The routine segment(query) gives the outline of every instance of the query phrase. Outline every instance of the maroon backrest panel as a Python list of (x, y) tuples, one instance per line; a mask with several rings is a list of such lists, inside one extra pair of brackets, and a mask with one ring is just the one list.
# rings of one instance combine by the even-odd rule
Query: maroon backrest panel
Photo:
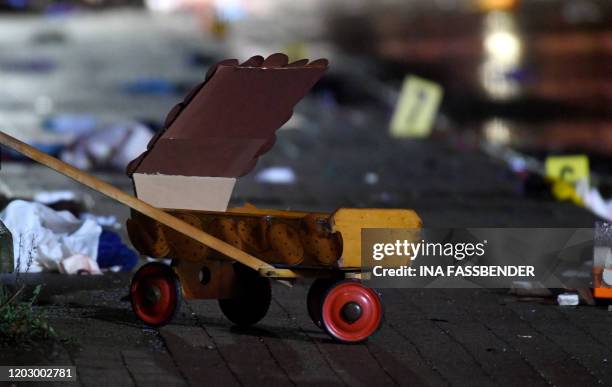
[(240, 66), (236, 60), (227, 60), (219, 63), (213, 68), (204, 84), (195, 89), (184, 101), (172, 110), (166, 121), (169, 126), (152, 140), (147, 151), (128, 166), (128, 175), (134, 173), (222, 177), (239, 177), (252, 170), (259, 156), (269, 150), (274, 144), (276, 130), (289, 120), (295, 106), (322, 76), (327, 67), (327, 60), (319, 60), (308, 63), (305, 59), (287, 65), (287, 57), (282, 54), (274, 54), (264, 60), (261, 56), (253, 57)]

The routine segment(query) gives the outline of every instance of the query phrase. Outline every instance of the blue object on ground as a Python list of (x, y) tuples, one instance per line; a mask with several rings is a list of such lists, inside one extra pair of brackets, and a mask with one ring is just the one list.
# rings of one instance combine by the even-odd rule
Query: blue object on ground
[(48, 130), (58, 133), (63, 133), (82, 134), (90, 132), (97, 128), (99, 123), (97, 117), (93, 115), (83, 114), (59, 114), (48, 118), (43, 123), (43, 127)]
[(7, 3), (10, 6), (14, 8), (22, 9), (27, 7), (28, 3), (28, 0), (7, 0), (6, 4)]
[(98, 253), (97, 262), (100, 268), (108, 268), (116, 266), (120, 266), (122, 272), (129, 272), (135, 267), (138, 262), (138, 255), (123, 243), (120, 236), (116, 233), (108, 230), (103, 230), (99, 240)]
[(27, 73), (48, 73), (56, 69), (56, 64), (52, 61), (48, 59), (42, 58), (34, 58), (36, 59), (12, 60), (7, 60), (0, 62), (0, 70), (8, 72)]
[(33, 143), (32, 146), (33, 146), (39, 150), (46, 153), (50, 155), (57, 156), (64, 149), (65, 145), (63, 144), (45, 144)]
[(126, 83), (122, 88), (126, 93), (131, 94), (160, 95), (176, 94), (179, 90), (176, 84), (169, 80), (158, 78), (141, 78)]

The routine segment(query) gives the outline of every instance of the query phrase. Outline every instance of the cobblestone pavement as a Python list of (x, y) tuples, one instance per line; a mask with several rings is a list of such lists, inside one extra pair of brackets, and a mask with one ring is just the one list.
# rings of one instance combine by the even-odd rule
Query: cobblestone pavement
[[(386, 318), (382, 329), (364, 344), (346, 345), (334, 343), (309, 320), (305, 305), (307, 282), (290, 289), (277, 283), (273, 289), (274, 300), (269, 314), (261, 323), (249, 330), (236, 329), (223, 317), (215, 301), (188, 301), (174, 323), (159, 329), (147, 328), (133, 317), (128, 301), (120, 301), (127, 293), (128, 276), (74, 277), (48, 274), (30, 281), (46, 283), (42, 306), (59, 332), (75, 338), (76, 346), (45, 348), (30, 352), (20, 349), (2, 350), (0, 364), (73, 364), (77, 366), (79, 383), (86, 386), (113, 385), (259, 385), (518, 385), (587, 385), (612, 383), (612, 373), (608, 362), (612, 357), (612, 314), (602, 307), (559, 308), (551, 299), (521, 300), (502, 292), (478, 290), (382, 290)], [(510, 193), (469, 195), (470, 186), (457, 186), (458, 194), (426, 195), (427, 187), (439, 183), (434, 173), (425, 184), (410, 188), (416, 193), (396, 205), (416, 208), (426, 224), (496, 226), (590, 223), (593, 217), (579, 208), (564, 204), (526, 200)], [(28, 166), (28, 179), (23, 179), (23, 165), (5, 163), (0, 174), (10, 188), (25, 196), (38, 188), (85, 190), (78, 185), (41, 166)], [(238, 202), (243, 196), (263, 207), (271, 197), (282, 203), (297, 203), (296, 208), (319, 208), (323, 201), (312, 201), (293, 186), (274, 186), (266, 193), (260, 183), (240, 184), (235, 195)], [(115, 215), (124, 220), (129, 210), (96, 193), (86, 190), (95, 199), (95, 212)], [(341, 187), (331, 185), (327, 192), (329, 206), (363, 196), (354, 191), (341, 192)], [(474, 165), (463, 159), (464, 166), (492, 173), (500, 168), (479, 158)], [(129, 191), (129, 179), (113, 174), (101, 174), (103, 178)], [(420, 144), (430, 154), (442, 151), (434, 144)], [(336, 168), (348, 168), (338, 161)]]
[[(2, 349), (0, 364), (73, 364), (77, 366), (79, 384), (87, 386), (112, 385), (148, 386), (154, 383), (165, 385), (465, 385), (580, 385), (611, 384), (612, 314), (604, 307), (560, 308), (550, 299), (519, 299), (501, 291), (469, 290), (382, 290), (386, 320), (379, 332), (364, 344), (344, 345), (333, 342), (309, 320), (305, 304), (308, 283), (300, 283), (291, 289), (279, 284), (274, 284), (271, 310), (261, 323), (248, 330), (236, 329), (223, 317), (215, 301), (190, 301), (184, 303), (181, 312), (171, 325), (153, 330), (136, 320), (125, 298), (129, 281), (128, 275), (106, 275), (102, 277), (68, 277), (46, 273), (42, 278), (32, 275), (31, 283), (45, 283), (42, 306), (56, 330), (75, 339), (75, 345), (25, 351), (21, 348)], [(426, 224), (496, 226), (590, 223), (593, 217), (577, 207), (545, 201), (524, 200), (512, 193), (469, 195), (470, 186), (458, 186), (459, 194), (419, 195), (429, 186), (437, 184), (434, 173), (425, 185), (411, 187), (416, 194), (405, 199), (403, 206), (416, 208)], [(23, 179), (23, 165), (5, 163), (0, 174), (4, 182), (17, 192), (24, 195), (38, 188), (84, 190), (76, 184), (40, 166), (28, 166), (28, 179)], [(282, 203), (293, 203), (308, 208), (308, 201), (291, 186), (275, 186), (266, 194), (259, 183), (252, 181), (237, 188), (236, 201), (248, 196), (250, 201), (275, 197)], [(94, 197), (96, 213), (115, 214), (122, 220), (129, 214), (126, 209), (92, 191), (86, 191)], [(479, 158), (473, 166), (468, 159), (461, 161), (466, 168), (479, 168), (489, 174), (500, 168)], [(129, 191), (129, 179), (113, 174), (101, 174), (103, 178)], [(350, 200), (330, 184), (328, 203)], [(441, 150), (435, 145), (423, 143), (420, 149), (431, 155)], [(356, 191), (347, 191), (351, 197), (360, 197)], [(310, 208), (318, 207), (311, 200)]]
[[(81, 291), (76, 278), (71, 291), (47, 295), (45, 309), (54, 327), (60, 332), (76, 339), (76, 345), (47, 348), (26, 352), (19, 349), (3, 349), (0, 359), (1, 364), (29, 364), (76, 365), (79, 385), (147, 386), (157, 383), (164, 386), (201, 385), (221, 386), (296, 385), (459, 385), (555, 385), (564, 386), (612, 384), (612, 372), (610, 366), (612, 339), (610, 328), (612, 315), (603, 308), (590, 307), (562, 308), (543, 300), (525, 302), (503, 293), (479, 290), (382, 290), (387, 316), (380, 331), (363, 344), (345, 345), (333, 342), (310, 321), (305, 306), (307, 286), (300, 284), (290, 289), (282, 285), (273, 286), (274, 297), (269, 314), (255, 327), (243, 330), (232, 326), (222, 315), (215, 301), (191, 301), (184, 303), (180, 313), (171, 324), (159, 329), (147, 328), (135, 319), (127, 302), (118, 301), (127, 293), (127, 277), (117, 275), (97, 280), (97, 286)], [(56, 291), (59, 279), (47, 278), (47, 294)]]

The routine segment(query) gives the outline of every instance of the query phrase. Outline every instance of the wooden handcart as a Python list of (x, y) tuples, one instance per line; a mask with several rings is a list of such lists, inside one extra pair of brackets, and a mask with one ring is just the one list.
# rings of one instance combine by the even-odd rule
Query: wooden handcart
[(221, 212), (187, 211), (166, 211), (156, 208), (121, 190), (34, 148), (0, 131), (0, 143), (131, 208), (132, 215), (127, 224), (130, 238), (133, 244), (141, 253), (154, 258), (168, 258), (173, 261), (171, 266), (158, 262), (147, 263), (134, 274), (130, 289), (133, 309), (137, 317), (152, 327), (167, 324), (179, 309), (181, 299), (218, 299), (220, 307), (227, 318), (237, 325), (252, 325), (265, 317), (271, 298), (270, 278), (288, 285), (300, 278), (314, 278), (306, 300), (309, 314), (315, 324), (339, 341), (356, 342), (364, 340), (377, 330), (382, 320), (382, 304), (378, 293), (360, 282), (361, 260), (361, 228), (419, 228), (422, 222), (414, 211), (401, 209), (340, 209), (331, 214), (256, 209), (249, 206)]

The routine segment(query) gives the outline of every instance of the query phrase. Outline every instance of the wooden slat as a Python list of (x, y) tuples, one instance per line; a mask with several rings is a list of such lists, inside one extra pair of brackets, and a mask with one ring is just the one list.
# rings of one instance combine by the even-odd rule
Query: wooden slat
[(287, 269), (276, 269), (271, 265), (209, 234), (190, 225), (183, 221), (128, 194), (113, 186), (35, 148), (5, 133), (0, 130), (0, 143), (11, 148), (27, 157), (40, 163), (82, 184), (115, 200), (213, 249), (228, 257), (233, 259), (267, 276), (278, 277), (295, 278), (295, 273)]
[[(366, 209), (340, 208), (333, 213), (330, 220), (332, 231), (340, 233), (343, 245), (342, 254), (339, 263), (340, 268), (358, 268), (362, 266), (361, 258), (361, 235), (362, 229), (373, 228), (402, 229), (420, 229), (422, 226), (422, 221), (415, 211), (406, 209)], [(405, 234), (405, 231), (394, 231), (400, 234)]]

